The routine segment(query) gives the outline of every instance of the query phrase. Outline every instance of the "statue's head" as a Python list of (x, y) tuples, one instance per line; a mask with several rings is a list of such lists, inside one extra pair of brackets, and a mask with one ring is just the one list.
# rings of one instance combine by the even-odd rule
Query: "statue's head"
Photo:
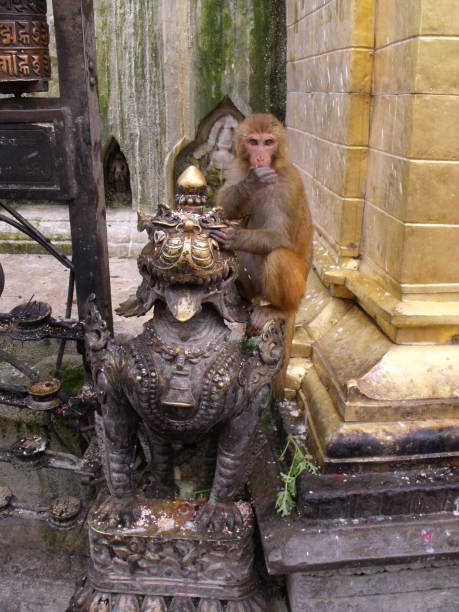
[(137, 301), (144, 296), (144, 305), (136, 304), (136, 311), (132, 312), (132, 301), (121, 305), (119, 312), (127, 316), (134, 314), (143, 314), (159, 299), (166, 302), (173, 315), (180, 321), (186, 321), (200, 311), (202, 302), (215, 302), (215, 296), (225, 293), (236, 280), (236, 267), (234, 254), (220, 249), (219, 245), (210, 235), (211, 231), (225, 226), (223, 211), (217, 208), (206, 210), (206, 180), (200, 171), (195, 166), (189, 166), (179, 178), (174, 210), (164, 205), (160, 205), (155, 216), (138, 215), (138, 231), (147, 231), (149, 240), (138, 258), (138, 267), (143, 279), (142, 285), (137, 292)]

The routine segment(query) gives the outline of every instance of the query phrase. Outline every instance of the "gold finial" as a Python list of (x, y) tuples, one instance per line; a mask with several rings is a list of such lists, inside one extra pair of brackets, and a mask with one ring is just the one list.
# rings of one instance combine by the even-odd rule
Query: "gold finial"
[(194, 192), (200, 191), (205, 189), (207, 185), (206, 179), (200, 170), (195, 166), (191, 165), (182, 172), (178, 179), (177, 183), (179, 188), (185, 193)]

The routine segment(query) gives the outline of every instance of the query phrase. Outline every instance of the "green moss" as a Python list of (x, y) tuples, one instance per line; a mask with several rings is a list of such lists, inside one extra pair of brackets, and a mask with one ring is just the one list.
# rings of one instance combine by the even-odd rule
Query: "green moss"
[[(0, 241), (0, 254), (47, 254), (49, 253), (33, 240), (25, 241), (10, 240), (12, 241)], [(59, 251), (65, 255), (72, 255), (72, 250), (71, 243), (59, 243), (54, 245), (59, 249)]]
[(232, 95), (238, 86), (238, 94), (243, 97), (246, 92), (240, 89), (244, 82), (240, 75), (244, 73), (248, 59), (248, 103), (255, 112), (274, 112), (282, 121), (285, 115), (286, 79), (285, 68), (286, 50), (285, 0), (254, 0), (251, 4), (245, 0), (202, 0), (197, 40), (198, 44), (198, 119), (202, 119), (218, 105), (225, 95)]
[(198, 27), (198, 50), (199, 64), (198, 69), (199, 81), (197, 85), (198, 91), (198, 103), (200, 119), (210, 113), (221, 100), (227, 92), (224, 91), (224, 81), (225, 71), (233, 70), (231, 64), (233, 49), (233, 38), (232, 33), (233, 21), (228, 0), (203, 0), (201, 4), (201, 21)]
[(249, 357), (254, 354), (257, 345), (255, 341), (251, 338), (244, 337), (240, 342), (240, 349), (242, 356), (246, 358)]
[(268, 80), (267, 75), (268, 59), (269, 30), (270, 24), (270, 10), (269, 3), (264, 0), (255, 0), (253, 7), (254, 15), (253, 26), (251, 31), (250, 50), (249, 54), (250, 64), (250, 81), (249, 85), (250, 105), (255, 112), (265, 112), (269, 109), (268, 100)]
[[(99, 35), (97, 40), (98, 87), (100, 115), (101, 119), (102, 142), (106, 141), (111, 136), (108, 122), (109, 106), (109, 98), (111, 83), (110, 48), (110, 36), (106, 35)], [(109, 33), (109, 23), (108, 14), (109, 8), (104, 0), (99, 0), (95, 5), (95, 10), (96, 26), (97, 32), (104, 33)]]
[(254, 112), (270, 112), (277, 116), (281, 121), (285, 121), (286, 99), (287, 90), (286, 83), (286, 43), (287, 37), (285, 0), (273, 0), (269, 2), (262, 0), (254, 0), (254, 20), (251, 32), (250, 55), (250, 103)]
[(83, 384), (84, 380), (84, 369), (82, 365), (80, 366), (68, 367), (64, 369), (62, 374), (61, 381), (61, 388), (67, 395), (72, 396), (77, 394), (81, 388)]

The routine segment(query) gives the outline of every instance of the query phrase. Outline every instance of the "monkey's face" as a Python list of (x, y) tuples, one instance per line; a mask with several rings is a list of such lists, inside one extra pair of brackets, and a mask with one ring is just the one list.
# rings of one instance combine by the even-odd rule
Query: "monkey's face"
[(263, 133), (253, 132), (248, 135), (245, 141), (245, 147), (250, 166), (253, 167), (270, 167), (272, 164), (276, 156), (278, 147), (278, 141), (275, 135), (270, 133)]

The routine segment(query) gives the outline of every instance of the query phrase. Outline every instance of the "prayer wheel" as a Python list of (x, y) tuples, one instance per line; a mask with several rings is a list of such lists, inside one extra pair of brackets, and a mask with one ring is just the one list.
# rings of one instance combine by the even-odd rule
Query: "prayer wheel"
[(48, 90), (48, 82), (51, 76), (51, 64), (49, 50), (49, 29), (47, 21), (47, 0), (0, 0), (0, 94), (14, 93), (18, 95), (26, 93)]

